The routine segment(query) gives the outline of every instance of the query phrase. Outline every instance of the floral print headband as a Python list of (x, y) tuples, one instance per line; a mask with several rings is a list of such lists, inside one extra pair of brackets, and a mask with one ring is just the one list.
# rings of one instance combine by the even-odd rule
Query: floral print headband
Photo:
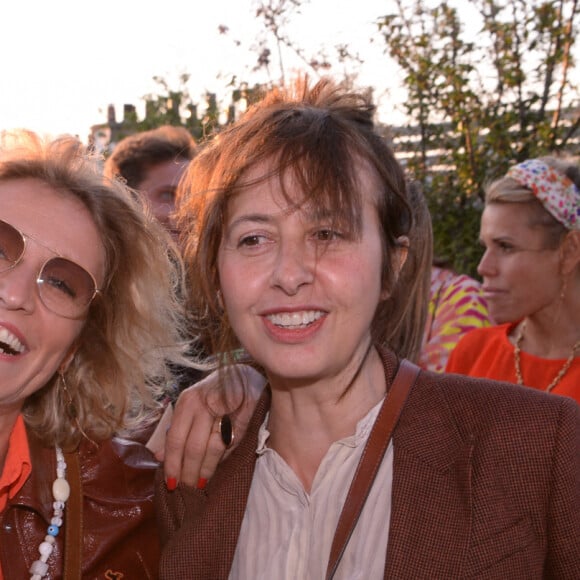
[(550, 214), (568, 229), (573, 230), (580, 230), (580, 189), (566, 176), (543, 161), (536, 159), (529, 159), (510, 168), (506, 175), (531, 190)]

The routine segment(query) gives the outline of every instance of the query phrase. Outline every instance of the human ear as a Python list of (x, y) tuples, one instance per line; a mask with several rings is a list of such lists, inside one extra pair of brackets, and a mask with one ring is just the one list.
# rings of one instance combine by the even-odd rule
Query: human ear
[(218, 289), (216, 293), (216, 299), (218, 306), (221, 311), (224, 311), (225, 309), (222, 293), (220, 289)]
[(61, 375), (65, 373), (73, 360), (76, 353), (78, 349), (78, 345), (76, 340), (69, 348), (60, 365), (58, 371)]
[(576, 230), (568, 233), (565, 237), (560, 246), (560, 264), (561, 274), (566, 275), (570, 274), (577, 268), (580, 263), (580, 231)]
[(407, 259), (408, 255), (410, 242), (408, 236), (399, 236), (396, 241), (397, 248), (395, 257), (397, 261), (395, 265), (397, 274), (398, 275), (402, 269)]
[[(409, 238), (406, 236), (399, 236), (396, 240), (396, 249), (391, 255), (391, 267), (393, 268), (394, 276), (393, 276), (395, 284), (398, 279), (401, 271), (407, 259), (409, 251)], [(383, 288), (381, 295), (381, 300), (386, 300), (392, 295), (392, 289)]]

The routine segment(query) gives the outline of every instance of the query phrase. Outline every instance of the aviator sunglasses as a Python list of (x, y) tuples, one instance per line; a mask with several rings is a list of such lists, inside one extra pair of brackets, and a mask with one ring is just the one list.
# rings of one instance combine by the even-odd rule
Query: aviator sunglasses
[(57, 255), (44, 262), (38, 274), (36, 281), (40, 298), (45, 307), (59, 316), (74, 319), (82, 317), (95, 297), (99, 292), (95, 278), (85, 269), (69, 259), (62, 257), (32, 236), (23, 233), (10, 224), (0, 220), (0, 273), (6, 272), (16, 267), (21, 261), (25, 253), (27, 240), (32, 240)]

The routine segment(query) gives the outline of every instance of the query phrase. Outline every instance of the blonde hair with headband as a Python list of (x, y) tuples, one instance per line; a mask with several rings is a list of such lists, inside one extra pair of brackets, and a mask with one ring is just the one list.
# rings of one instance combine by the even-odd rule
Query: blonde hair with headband
[(550, 162), (552, 158), (541, 158), (539, 159), (530, 159), (514, 166), (508, 170), (506, 177), (514, 180), (531, 191), (552, 216), (569, 230), (580, 230), (580, 188), (567, 174), (554, 164)]

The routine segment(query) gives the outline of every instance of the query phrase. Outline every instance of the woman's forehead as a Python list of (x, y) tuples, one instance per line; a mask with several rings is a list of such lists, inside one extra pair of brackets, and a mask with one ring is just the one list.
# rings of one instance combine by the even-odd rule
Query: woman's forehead
[[(314, 206), (323, 205), (336, 197), (359, 200), (372, 195), (373, 201), (377, 200), (379, 191), (383, 190), (380, 177), (377, 171), (370, 163), (359, 156), (353, 155), (351, 167), (341, 167), (337, 166), (330, 172), (323, 173), (317, 172), (319, 168), (315, 160), (302, 160), (285, 167), (281, 167), (280, 162), (274, 158), (260, 161), (245, 171), (237, 182), (236, 189), (244, 190), (265, 183), (275, 192), (280, 192), (296, 205), (303, 205), (305, 201)], [(319, 178), (323, 175), (329, 176), (324, 182)], [(331, 211), (334, 203), (327, 209)]]

